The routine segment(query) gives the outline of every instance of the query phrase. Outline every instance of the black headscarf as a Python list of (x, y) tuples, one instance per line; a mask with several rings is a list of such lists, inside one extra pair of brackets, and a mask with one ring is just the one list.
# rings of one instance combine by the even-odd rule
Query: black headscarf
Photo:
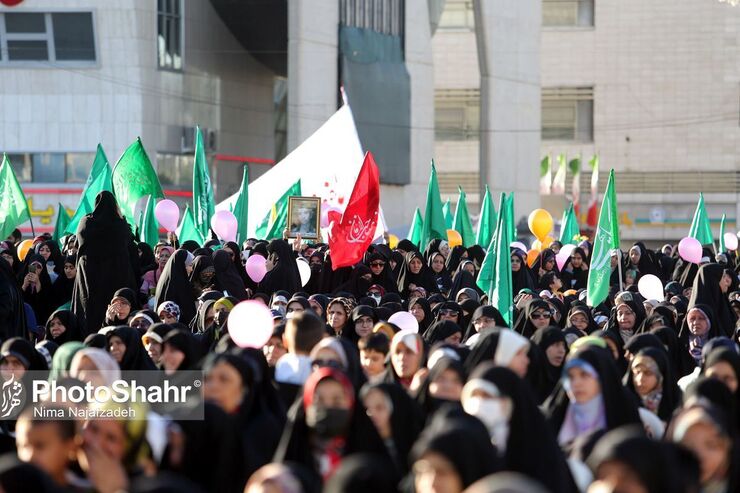
[(481, 317), (485, 316), (495, 321), (495, 326), (500, 327), (508, 327), (498, 309), (490, 305), (482, 305), (477, 308), (471, 317), (466, 331), (463, 340), (466, 341), (478, 331), (475, 329), (474, 322)]
[(356, 300), (366, 295), (370, 287), (373, 284), (372, 277), (370, 281), (362, 278), (368, 275), (372, 276), (372, 272), (369, 267), (363, 264), (357, 264), (352, 270), (349, 280), (336, 288), (333, 293), (339, 293), (344, 292), (351, 293)]
[[(428, 261), (428, 265), (435, 279), (438, 292), (446, 293), (450, 290), (452, 285), (451, 276), (444, 264), (445, 257), (441, 253), (437, 251), (432, 253)], [(443, 266), (442, 270), (438, 273), (433, 270), (433, 261), (437, 256), (441, 256), (443, 260)]]
[[(513, 329), (525, 337), (530, 339), (537, 329), (534, 325), (531, 319), (533, 313), (537, 310), (544, 310), (550, 314), (552, 310), (549, 304), (544, 300), (538, 298), (534, 298), (525, 305), (524, 309), (520, 312), (514, 325)], [(557, 324), (551, 315), (548, 322), (548, 326)]]
[(223, 250), (218, 250), (213, 253), (213, 262), (215, 273), (216, 286), (219, 291), (225, 292), (241, 301), (248, 299), (244, 284), (237, 270), (228, 253)]
[(175, 303), (179, 306), (181, 313), (179, 319), (187, 323), (194, 318), (196, 312), (195, 303), (195, 299), (186, 268), (186, 262), (190, 254), (185, 250), (180, 250), (176, 251), (168, 260), (164, 268), (157, 284), (155, 298), (155, 305), (157, 308), (166, 301), (170, 301)]
[[(702, 373), (705, 373), (707, 369), (718, 363), (723, 362), (727, 363), (734, 371), (736, 379), (740, 382), (740, 355), (733, 348), (720, 346), (712, 349), (706, 357), (702, 366)], [(740, 385), (734, 393), (736, 403), (740, 406)]]
[(457, 245), (451, 249), (450, 253), (446, 260), (446, 267), (448, 272), (455, 272), (463, 258), (462, 256), (467, 252), (466, 248), (461, 245)]
[(52, 284), (50, 276), (46, 267), (46, 262), (41, 255), (29, 253), (24, 260), (23, 269), (19, 281), (22, 287), (24, 277), (29, 274), (31, 265), (37, 263), (41, 265), (40, 269), (36, 273), (39, 279), (41, 286), (40, 292), (36, 290), (35, 286), (31, 285), (22, 291), (24, 301), (31, 306), (38, 320), (42, 321), (46, 319), (54, 309), (54, 294), (52, 291)]
[(139, 258), (140, 272), (142, 275), (149, 271), (157, 269), (158, 265), (152, 248), (148, 243), (144, 242), (140, 242), (136, 245), (139, 252)]
[[(667, 353), (662, 346), (658, 348), (654, 347), (648, 347), (641, 350), (637, 353), (635, 357), (647, 357), (653, 360), (656, 364), (662, 376), (661, 387), (661, 399), (656, 413), (659, 418), (664, 421), (669, 421), (674, 411), (681, 404), (681, 392), (677, 384), (677, 379), (670, 364)], [(635, 389), (633, 375), (631, 370), (625, 375), (626, 387), (632, 391), (638, 399), (640, 398)]]
[(137, 330), (128, 326), (119, 326), (105, 334), (109, 345), (111, 338), (115, 336), (120, 338), (126, 347), (123, 357), (119, 365), (122, 371), (133, 371), (156, 370), (156, 367), (150, 358), (141, 341), (141, 336)]
[(456, 373), (462, 386), (466, 379), (466, 374), (461, 361), (453, 357), (445, 356), (441, 356), (430, 369), (428, 375), (417, 391), (415, 399), (424, 413), (428, 421), (441, 406), (445, 405), (460, 406), (459, 400), (455, 401), (451, 401), (433, 396), (430, 388), (432, 383), (445, 371), (450, 370)]
[(537, 286), (534, 272), (538, 272), (530, 269), (527, 262), (526, 254), (517, 248), (511, 248), (511, 256), (516, 256), (521, 260), (520, 269), (516, 272), (512, 271), (512, 293), (514, 297), (523, 289), (528, 289), (535, 290)]
[(235, 255), (232, 261), (237, 272), (243, 283), (245, 287), (249, 287), (253, 282), (248, 276), (245, 267), (242, 263), (242, 256), (241, 258), (242, 251), (240, 247), (234, 242), (227, 242), (223, 245), (225, 249), (227, 247), (235, 253)]
[(8, 262), (0, 256), (0, 297), (3, 301), (0, 313), (0, 339), (5, 340), (11, 337), (27, 337), (26, 322), (22, 293), (16, 279), (12, 268)]
[(191, 334), (179, 329), (172, 329), (163, 337), (163, 349), (165, 345), (169, 345), (178, 350), (184, 354), (184, 358), (177, 369), (177, 371), (194, 370), (197, 365), (197, 351), (195, 347), (195, 342)]
[(698, 304), (703, 304), (711, 306), (714, 312), (715, 318), (720, 334), (732, 338), (737, 318), (731, 308), (726, 294), (722, 293), (720, 286), (720, 282), (724, 273), (724, 267), (718, 264), (710, 263), (700, 267), (693, 284), (689, 306), (692, 307)]
[(538, 404), (544, 402), (554, 389), (561, 377), (565, 359), (563, 361), (560, 366), (553, 366), (547, 357), (546, 351), (550, 346), (562, 342), (565, 346), (567, 355), (568, 346), (563, 332), (558, 327), (550, 326), (545, 328), (539, 329), (535, 332), (531, 339), (538, 350), (538, 357), (541, 362), (539, 366), (541, 369), (536, 396)]
[(424, 341), (430, 346), (436, 343), (445, 341), (445, 339), (457, 333), (459, 333), (462, 339), (463, 332), (461, 328), (457, 323), (447, 320), (441, 320), (433, 323), (429, 327), (423, 334)]
[(301, 289), (301, 279), (292, 249), (286, 241), (277, 239), (270, 242), (267, 249), (268, 253), (274, 264), (273, 269), (267, 273), (259, 285), (259, 291), (270, 294), (280, 290), (285, 290), (291, 295)]
[(115, 198), (111, 192), (103, 191), (96, 198), (94, 211), (81, 219), (77, 230), (78, 252), (77, 273), (72, 303), (73, 311), (78, 317), (83, 335), (96, 331), (102, 326), (108, 304), (116, 290), (127, 287), (137, 291), (139, 287), (138, 253), (130, 227), (120, 214)]
[(483, 363), (470, 375), (470, 379), (483, 379), (495, 385), (503, 397), (511, 398), (512, 408), (504, 461), (506, 470), (518, 472), (538, 481), (552, 492), (571, 492), (576, 490), (567, 462), (543, 416), (528, 385), (509, 369), (497, 367), (491, 363)]
[[(53, 306), (58, 307), (66, 304), (71, 301), (74, 287), (75, 279), (68, 279), (63, 270), (62, 273), (54, 282), (52, 286), (53, 298), (54, 299)], [(62, 267), (68, 263), (76, 267), (77, 263), (77, 256), (74, 255), (64, 257)]]
[[(643, 242), (636, 242), (630, 249), (637, 247), (640, 252), (640, 259), (637, 266), (636, 266), (638, 273), (636, 281), (645, 275), (651, 274), (654, 275), (659, 276), (660, 272), (658, 271), (657, 262), (654, 257), (653, 252), (647, 249)], [(636, 267), (631, 264), (629, 255), (626, 255), (624, 261), (624, 269)]]
[(126, 299), (130, 305), (130, 312), (126, 319), (109, 319), (106, 314), (105, 324), (106, 326), (117, 325), (121, 325), (126, 323), (129, 316), (139, 309), (139, 304), (136, 292), (130, 288), (121, 288), (114, 293), (110, 300), (107, 301), (106, 305), (111, 302), (115, 298), (120, 297)]
[[(199, 296), (205, 288), (212, 287), (215, 285), (215, 269), (213, 265), (213, 260), (210, 254), (208, 255), (196, 255), (193, 262), (193, 268), (188, 279), (192, 287), (193, 285), (194, 296)], [(201, 276), (205, 271), (212, 269), (213, 275), (210, 281), (202, 281)]]
[(386, 292), (397, 292), (398, 287), (390, 264), (390, 258), (386, 256), (378, 251), (365, 255), (365, 264), (368, 266), (374, 262), (379, 262), (381, 261), (385, 263), (384, 267), (380, 274), (377, 275), (373, 274), (371, 284), (376, 284), (382, 286)]
[(426, 330), (433, 322), (434, 317), (432, 313), (431, 307), (429, 301), (425, 298), (415, 298), (410, 301), (408, 309), (410, 310), (417, 304), (423, 308), (424, 314), (424, 319), (419, 322), (419, 333), (423, 334)]
[[(547, 272), (558, 272), (555, 252), (549, 248), (545, 248), (538, 254), (531, 268), (532, 271), (539, 281), (542, 276), (540, 274), (540, 270), (544, 270)], [(549, 261), (553, 261), (553, 266), (550, 271), (546, 271), (545, 266)]]
[[(402, 297), (407, 298), (409, 295), (409, 285), (414, 284), (415, 286), (424, 288), (428, 294), (438, 292), (437, 284), (432, 271), (426, 264), (423, 256), (419, 252), (414, 251), (407, 253), (400, 271), (398, 279), (398, 289)], [(411, 270), (410, 263), (413, 259), (418, 259), (421, 263), (421, 269), (418, 274), (414, 274)]]
[[(568, 360), (575, 358), (582, 359), (592, 366), (599, 376), (600, 392), (603, 399), (607, 431), (627, 424), (641, 424), (635, 397), (623, 386), (612, 356), (609, 350), (594, 346), (587, 346), (569, 355)], [(562, 379), (556, 386), (551, 395), (543, 405), (546, 418), (556, 436), (559, 432), (565, 418), (570, 401), (565, 388)]]
[(681, 376), (686, 375), (692, 372), (695, 366), (695, 362), (688, 353), (682, 347), (678, 338), (677, 332), (673, 328), (662, 326), (653, 329), (649, 332), (659, 337), (671, 360), (674, 371), (677, 376)]
[(480, 295), (484, 294), (482, 290), (476, 285), (475, 276), (471, 274), (463, 268), (467, 263), (473, 263), (464, 259), (458, 267), (457, 272), (454, 274), (448, 298), (452, 300), (456, 299), (461, 290), (467, 288), (475, 290)]
[[(59, 345), (71, 341), (81, 341), (82, 337), (79, 328), (77, 317), (69, 310), (57, 310), (49, 316), (45, 326), (45, 340), (54, 342)], [(57, 318), (65, 327), (65, 331), (56, 338), (52, 337), (50, 328), (53, 318)]]

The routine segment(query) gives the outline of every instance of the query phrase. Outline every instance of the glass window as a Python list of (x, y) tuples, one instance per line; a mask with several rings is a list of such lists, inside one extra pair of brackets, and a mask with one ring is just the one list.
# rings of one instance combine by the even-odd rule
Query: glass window
[(543, 26), (548, 27), (585, 27), (594, 26), (594, 0), (543, 0)]
[(93, 28), (92, 13), (88, 12), (82, 13), (52, 13), (52, 21), (54, 38), (55, 54), (57, 60), (78, 60), (95, 61), (95, 46)]
[(65, 155), (62, 153), (35, 153), (32, 155), (33, 169), (33, 181), (40, 183), (63, 183), (65, 180)]
[(593, 88), (544, 88), (542, 96), (541, 118), (542, 122), (542, 140), (593, 142)]
[(67, 153), (65, 158), (66, 164), (66, 182), (73, 183), (85, 183), (87, 179), (95, 157), (95, 153)]
[(439, 29), (452, 29), (457, 30), (464, 29), (473, 30), (475, 25), (474, 21), (473, 0), (448, 0), (439, 21)]
[(480, 94), (478, 90), (442, 90), (437, 91), (435, 98), (435, 136), (437, 140), (451, 140), (455, 141), (468, 140), (478, 140), (480, 129)]
[(182, 70), (182, 21), (181, 0), (158, 0), (158, 34), (157, 39), (158, 59), (159, 67), (165, 69), (178, 70)]
[(46, 28), (44, 14), (42, 13), (7, 13), (4, 15), (5, 19), (5, 29), (7, 33), (46, 33)]
[(31, 182), (31, 164), (30, 155), (26, 154), (8, 153), (7, 157), (19, 182)]
[(43, 61), (48, 60), (48, 45), (46, 40), (38, 41), (12, 40), (8, 40), (8, 59), (12, 61)]
[(162, 185), (177, 188), (186, 188), (191, 186), (192, 181), (194, 157), (193, 154), (183, 154), (157, 153), (157, 161), (156, 170)]

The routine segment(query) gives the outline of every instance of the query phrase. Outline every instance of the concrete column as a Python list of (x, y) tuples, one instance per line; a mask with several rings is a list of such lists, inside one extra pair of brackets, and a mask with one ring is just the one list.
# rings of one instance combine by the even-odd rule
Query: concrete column
[(540, 80), (540, 48), (542, 5), (540, 0), (475, 0), (474, 4), (478, 57), (480, 69), (481, 115), (480, 166), (481, 188), (487, 183), (494, 194), (496, 204), (500, 192), (515, 192), (515, 212), (517, 221), (541, 204), (538, 189), (539, 176), (541, 111)]
[(387, 225), (392, 228), (410, 224), (413, 219), (413, 212), (416, 207), (424, 208), (427, 184), (429, 177), (431, 160), (434, 152), (434, 75), (428, 0), (405, 0), (405, 28), (404, 39), (405, 61), (410, 79), (410, 172), (410, 183), (405, 186), (381, 185), (381, 200)]
[(338, 0), (289, 0), (288, 7), (288, 152), (292, 151), (324, 123), (338, 109), (338, 38), (339, 4)]

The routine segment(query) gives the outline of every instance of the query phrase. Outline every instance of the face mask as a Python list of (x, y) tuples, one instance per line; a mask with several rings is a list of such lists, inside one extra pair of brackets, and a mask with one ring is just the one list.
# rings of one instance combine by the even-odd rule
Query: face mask
[(504, 411), (503, 404), (500, 399), (485, 399), (478, 397), (473, 397), (465, 401), (464, 407), (465, 411), (481, 420), (489, 430), (501, 425), (508, 423), (509, 417)]
[(326, 438), (333, 438), (342, 435), (348, 427), (350, 416), (349, 410), (338, 408), (327, 408), (312, 406), (306, 410), (306, 422), (308, 426), (314, 430), (319, 437)]
[(223, 311), (217, 311), (214, 316), (214, 322), (217, 327), (223, 327), (225, 324), (229, 314), (229, 312)]
[(375, 300), (376, 304), (379, 305), (380, 305), (381, 296), (378, 294), (370, 294), (370, 297)]

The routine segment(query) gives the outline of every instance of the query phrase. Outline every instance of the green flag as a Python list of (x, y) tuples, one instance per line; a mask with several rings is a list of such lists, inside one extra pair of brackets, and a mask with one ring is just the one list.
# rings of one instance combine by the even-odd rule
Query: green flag
[(75, 212), (64, 231), (65, 234), (76, 234), (78, 225), (81, 218), (93, 211), (96, 196), (102, 191), (113, 191), (112, 178), (112, 172), (107, 158), (101, 145), (98, 144), (95, 158), (77, 207)]
[(433, 239), (447, 239), (446, 227), (445, 222), (435, 166), (432, 159), (430, 177), (428, 185), (423, 225), (419, 248), (422, 249)]
[(61, 202), (58, 205), (58, 212), (54, 231), (52, 239), (59, 242), (66, 235), (65, 230), (71, 219), (64, 206)]
[(724, 242), (725, 226), (726, 216), (727, 215), (723, 214), (721, 220), (719, 235), (719, 252), (724, 252), (726, 251), (725, 240)]
[(282, 238), (287, 225), (288, 209), (289, 196), (301, 196), (301, 184), (300, 179), (289, 188), (271, 208), (271, 209), (263, 219), (256, 229), (256, 234), (259, 239), (269, 240)]
[(688, 236), (696, 239), (703, 245), (713, 244), (713, 237), (709, 219), (705, 207), (703, 193), (700, 193), (699, 201), (696, 208)]
[(488, 184), (485, 187), (485, 193), (481, 205), (480, 217), (479, 219), (475, 241), (476, 244), (487, 247), (490, 242), (497, 224), (497, 215), (492, 200)]
[(449, 197), (443, 205), (443, 212), (445, 223), (447, 229), (453, 229), (453, 218), (451, 212), (451, 205)]
[(147, 243), (153, 248), (155, 247), (159, 240), (159, 226), (155, 216), (154, 210), (156, 205), (155, 200), (150, 196), (148, 196), (145, 208), (139, 230), (139, 241)]
[(232, 211), (236, 218), (238, 225), (236, 243), (241, 246), (248, 236), (247, 230), (248, 224), (248, 186), (249, 178), (248, 165), (245, 163), (243, 171), (243, 176), (238, 198)]
[(514, 215), (507, 210), (513, 202), (502, 193), (499, 210), (500, 214), (497, 223), (496, 229), (487, 250), (477, 281), (477, 285), (488, 294), (490, 304), (498, 309), (507, 324), (511, 326), (513, 319), (513, 289), (511, 265), (510, 243), (512, 243), (510, 218)]
[(30, 221), (31, 217), (26, 199), (13, 170), (10, 162), (6, 154), (3, 154), (3, 159), (0, 165), (0, 241), (5, 240), (13, 231), (13, 230), (26, 221)]
[(506, 197), (505, 210), (506, 215), (505, 222), (508, 224), (510, 233), (510, 241), (516, 241), (518, 236), (517, 235), (517, 230), (515, 221), (514, 216), (514, 192), (512, 192)]
[(414, 214), (414, 218), (409, 231), (407, 238), (415, 245), (419, 248), (423, 227), (423, 219), (421, 215), (420, 209), (417, 207)]
[(602, 203), (595, 235), (591, 264), (588, 271), (587, 292), (587, 304), (592, 307), (598, 305), (607, 297), (610, 285), (611, 267), (611, 251), (620, 247), (617, 204), (614, 175), (614, 170), (611, 170)]
[(212, 217), (215, 213), (215, 206), (212, 185), (209, 174), (209, 170), (204, 147), (202, 134), (198, 126), (196, 127), (195, 134), (195, 152), (193, 174), (193, 210), (196, 226), (204, 238), (209, 238), (210, 222)]
[(160, 182), (139, 137), (135, 142), (130, 145), (119, 159), (113, 171), (112, 177), (113, 189), (122, 213), (132, 227), (136, 226), (134, 213), (137, 202), (143, 197), (151, 195), (154, 200), (164, 198), (164, 194)]
[(578, 237), (580, 237), (580, 232), (577, 217), (575, 213), (572, 201), (566, 210), (563, 215), (559, 240), (563, 245), (567, 244), (578, 245)]
[(475, 244), (475, 236), (472, 225), (466, 202), (466, 195), (462, 188), (458, 186), (459, 193), (452, 230), (453, 229), (460, 233), (463, 246), (468, 247)]
[(205, 242), (203, 237), (195, 226), (195, 221), (192, 212), (189, 207), (189, 204), (186, 204), (186, 208), (183, 214), (181, 222), (177, 230), (177, 236), (180, 243), (181, 244), (188, 240), (192, 240), (202, 246)]

